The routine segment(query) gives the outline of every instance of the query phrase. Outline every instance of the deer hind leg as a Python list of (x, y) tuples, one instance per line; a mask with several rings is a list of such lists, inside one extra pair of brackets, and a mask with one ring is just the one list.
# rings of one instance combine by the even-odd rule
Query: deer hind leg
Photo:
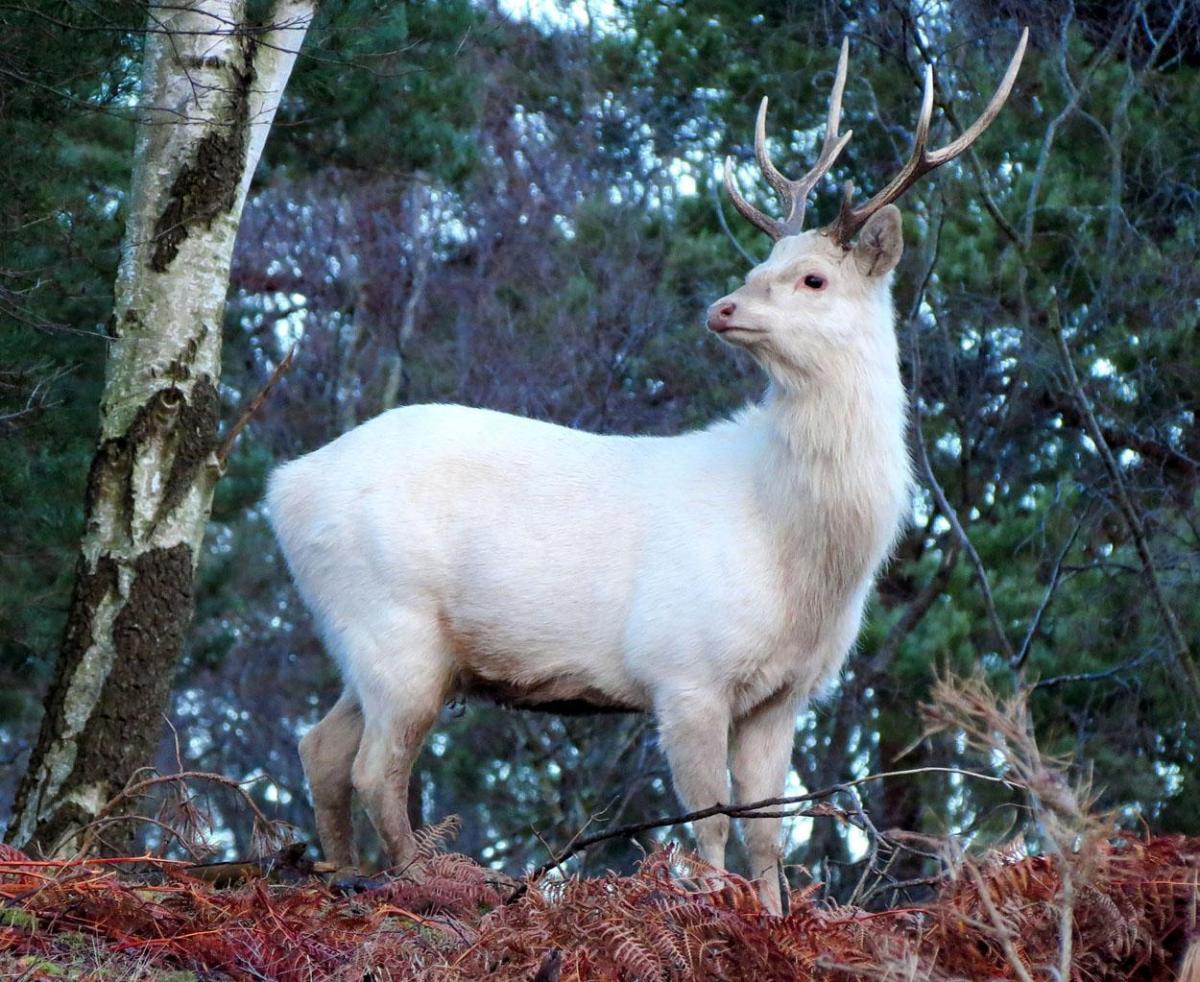
[[(720, 701), (699, 699), (693, 693), (683, 698), (662, 700), (656, 708), (661, 743), (667, 757), (676, 791), (685, 809), (694, 811), (729, 802), (728, 761), (728, 708)], [(694, 822), (693, 826), (699, 854), (706, 863), (723, 869), (730, 822), (728, 816), (716, 815)]]
[(305, 734), (298, 747), (305, 774), (311, 790), (318, 834), (325, 859), (340, 868), (357, 867), (358, 860), (353, 831), (351, 806), (352, 794), (351, 770), (363, 732), (363, 719), (357, 698), (347, 689), (324, 718)]
[(407, 701), (395, 708), (395, 718), (368, 722), (359, 751), (354, 760), (352, 772), (354, 787), (394, 866), (403, 866), (414, 860), (416, 848), (407, 808), (407, 795), (412, 768), (427, 735), (437, 718), (440, 702), (421, 705)]
[[(732, 738), (731, 767), (735, 797), (738, 803), (747, 803), (779, 796), (783, 793), (790, 764), (798, 702), (791, 691), (777, 694), (734, 724)], [(751, 878), (756, 881), (760, 897), (767, 908), (776, 915), (782, 912), (779, 875), (782, 856), (780, 818), (741, 819), (742, 831), (749, 858)]]
[(383, 636), (394, 639), (403, 652), (376, 650), (372, 660), (356, 662), (355, 680), (363, 711), (364, 732), (350, 772), (353, 786), (395, 866), (405, 865), (415, 857), (415, 843), (407, 809), (408, 789), (412, 768), (451, 688), (452, 672), (436, 625), (412, 615), (392, 624)]

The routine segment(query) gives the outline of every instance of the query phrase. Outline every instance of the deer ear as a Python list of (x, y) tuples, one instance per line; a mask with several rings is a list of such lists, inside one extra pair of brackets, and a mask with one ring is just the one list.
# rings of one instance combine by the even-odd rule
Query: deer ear
[(887, 205), (871, 216), (861, 231), (853, 250), (856, 266), (863, 275), (872, 277), (885, 275), (896, 266), (903, 252), (902, 221), (900, 210), (893, 205)]

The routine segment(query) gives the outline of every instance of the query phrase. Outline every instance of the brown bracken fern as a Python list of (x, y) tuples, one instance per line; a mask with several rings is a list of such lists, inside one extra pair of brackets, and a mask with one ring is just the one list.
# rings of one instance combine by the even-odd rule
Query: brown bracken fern
[(966, 855), (950, 839), (942, 843), (947, 858), (933, 898), (920, 904), (874, 912), (821, 899), (819, 883), (792, 891), (788, 916), (769, 916), (751, 884), (673, 848), (653, 854), (632, 875), (589, 878), (530, 877), (518, 895), (506, 879), (463, 856), (438, 852), (455, 830), (446, 822), (423, 834), (418, 861), (380, 878), (380, 887), (352, 897), (340, 896), (317, 876), (284, 885), (273, 881), (270, 862), (239, 864), (259, 876), (225, 889), (186, 872), (202, 868), (150, 857), (40, 861), (0, 845), (0, 977), (50, 978), (48, 966), (78, 977), (148, 977), (157, 969), (183, 969), (204, 977), (256, 980), (522, 980), (762, 980), (1069, 979), (1081, 982), (1173, 979), (1199, 982), (1200, 838), (1130, 836), (1088, 808), (1086, 791), (1070, 784), (1065, 765), (1038, 753), (1021, 696), (999, 701), (976, 679), (942, 682), (930, 714), (931, 726), (965, 735), (1029, 801), (1039, 854), (1019, 840), (981, 855)]

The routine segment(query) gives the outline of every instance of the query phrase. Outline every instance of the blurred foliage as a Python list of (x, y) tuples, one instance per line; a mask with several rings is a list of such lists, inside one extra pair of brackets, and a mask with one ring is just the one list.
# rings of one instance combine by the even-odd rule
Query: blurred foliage
[[(105, 346), (105, 323), (109, 315), (132, 148), (132, 126), (121, 109), (133, 91), (132, 69), (138, 57), (139, 37), (106, 29), (109, 18), (82, 5), (11, 5), (0, 12), (0, 30), (6, 39), (0, 55), (0, 144), (4, 149), (0, 178), (0, 530), (0, 717), (27, 732), (38, 720), (37, 694), (47, 677), (67, 603), (82, 520), (83, 488), (93, 449)], [(24, 747), (8, 728), (0, 733), (0, 771), (9, 774)], [(68, 30), (78, 43), (61, 43)]]
[[(1200, 832), (1196, 723), (1125, 525), (1056, 359), (1043, 296), (985, 206), (984, 194), (1027, 241), (1026, 257), (1057, 289), (1077, 365), (1148, 530), (1153, 554), (1188, 638), (1198, 637), (1197, 406), (1199, 64), (1195, 7), (1170, 1), (1108, 5), (975, 0), (955, 7), (921, 2), (623, 2), (590, 8), (535, 7), (532, 21), (491, 3), (325, 4), (298, 66), (244, 217), (226, 321), (225, 401), (233, 419), (294, 341), (302, 345), (297, 365), (244, 435), (216, 498), (195, 623), (172, 714), (187, 764), (239, 776), (270, 774), (254, 792), (281, 816), (311, 828), (294, 740), (334, 699), (339, 684), (286, 577), (257, 503), (269, 468), (400, 402), (462, 401), (603, 431), (673, 433), (730, 412), (762, 387), (754, 367), (700, 330), (701, 311), (740, 280), (748, 266), (719, 225), (713, 200), (719, 160), (734, 155), (747, 194), (767, 210), (775, 204), (749, 169), (754, 110), (768, 93), (770, 147), (784, 171), (800, 170), (819, 142), (840, 37), (853, 39), (843, 124), (856, 136), (812, 204), (817, 222), (832, 218), (845, 179), (871, 193), (903, 162), (917, 108), (921, 50), (937, 64), (939, 95), (962, 125), (981, 109), (1022, 23), (1031, 25), (1031, 47), (1010, 103), (969, 159), (929, 177), (904, 200), (907, 252), (897, 276), (898, 331), (933, 471), (978, 551), (1009, 646), (1019, 650), (1040, 607), (1020, 679), (1001, 656), (974, 570), (924, 487), (836, 699), (821, 703), (800, 720), (792, 784), (813, 787), (898, 766), (969, 764), (962, 748), (943, 738), (922, 741), (917, 709), (937, 671), (984, 668), (999, 688), (1041, 679), (1031, 704), (1045, 749), (1073, 755), (1106, 806), (1161, 830)], [(30, 738), (69, 587), (96, 402), (128, 162), (136, 33), (63, 28), (33, 6), (0, 12), (6, 35), (0, 138), (13, 151), (2, 174), (0, 401), (0, 524), (6, 535), (0, 616), (0, 752), (16, 763)], [(423, 816), (464, 815), (463, 850), (517, 870), (563, 842), (591, 820), (632, 821), (676, 808), (651, 725), (638, 717), (557, 718), (472, 705), (448, 709), (419, 765)], [(931, 774), (874, 784), (866, 802), (878, 826), (999, 836), (1016, 820), (1006, 791)], [(791, 861), (806, 863), (842, 890), (855, 879), (856, 844), (843, 829), (820, 823), (793, 829)], [(635, 852), (617, 841), (587, 858), (588, 869), (630, 865)], [(763, 257), (767, 244), (722, 204), (738, 246)], [(245, 847), (246, 822), (229, 814), (231, 848)], [(939, 111), (932, 140), (954, 133)], [(71, 50), (47, 42), (70, 30)]]

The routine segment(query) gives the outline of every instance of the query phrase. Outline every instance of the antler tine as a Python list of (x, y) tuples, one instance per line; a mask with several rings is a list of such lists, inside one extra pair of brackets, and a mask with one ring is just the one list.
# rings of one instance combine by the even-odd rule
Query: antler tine
[(740, 214), (758, 228), (776, 241), (786, 234), (779, 222), (766, 215), (747, 202), (740, 192), (733, 177), (732, 158), (728, 155), (725, 160), (724, 171), (724, 182), (726, 190), (735, 207)]
[(774, 165), (766, 148), (766, 119), (768, 104), (768, 97), (764, 96), (760, 102), (755, 124), (754, 151), (759, 167), (767, 181), (786, 204), (790, 205), (791, 201), (792, 183)]
[(836, 134), (840, 123), (841, 107), (848, 67), (849, 45), (849, 36), (844, 36), (839, 55), (839, 61), (831, 94), (826, 126), (826, 143), (828, 143), (831, 134)]
[(933, 69), (931, 65), (926, 65), (921, 111), (914, 137), (913, 156), (925, 156), (925, 150), (931, 125), (934, 93), (934, 83)]
[(830, 169), (853, 135), (853, 131), (848, 131), (830, 146), (828, 143), (813, 169), (801, 180), (794, 182), (794, 195), (792, 199), (791, 212), (785, 223), (787, 234), (797, 234), (802, 231), (808, 195), (818, 182)]
[(788, 215), (782, 223), (764, 215), (744, 200), (733, 181), (730, 162), (726, 161), (725, 178), (726, 188), (737, 210), (752, 223), (776, 240), (786, 235), (798, 234), (802, 230), (808, 194), (833, 164), (853, 135), (851, 130), (839, 137), (838, 130), (848, 65), (849, 41), (844, 37), (828, 110), (824, 139), (818, 160), (804, 176), (796, 180), (789, 179), (774, 166), (766, 147), (766, 119), (768, 100), (765, 96), (760, 103), (755, 126), (754, 153), (764, 177), (780, 197)]
[(838, 217), (828, 230), (835, 240), (845, 246), (873, 214), (895, 201), (921, 177), (964, 152), (992, 123), (1010, 94), (1022, 61), (1028, 38), (1028, 28), (1025, 28), (1000, 84), (982, 114), (957, 138), (942, 148), (931, 152), (926, 149), (933, 106), (933, 67), (927, 65), (921, 111), (914, 137), (914, 145), (908, 160), (897, 175), (881, 190), (859, 208), (851, 207), (851, 193), (846, 194)]
[(848, 68), (849, 38), (843, 37), (834, 84), (831, 91), (824, 138), (819, 156), (815, 164), (803, 177), (795, 181), (788, 181), (789, 193), (785, 200), (789, 207), (789, 214), (784, 223), (787, 234), (797, 234), (802, 231), (808, 195), (820, 180), (830, 169), (853, 135), (853, 130), (839, 137), (838, 130), (840, 122), (842, 101)]
[(1009, 97), (1019, 70), (1028, 39), (1028, 27), (1023, 29), (1017, 49), (996, 92), (983, 112), (965, 132), (945, 147), (929, 155), (933, 166), (938, 166), (959, 155), (969, 147), (992, 123)]

